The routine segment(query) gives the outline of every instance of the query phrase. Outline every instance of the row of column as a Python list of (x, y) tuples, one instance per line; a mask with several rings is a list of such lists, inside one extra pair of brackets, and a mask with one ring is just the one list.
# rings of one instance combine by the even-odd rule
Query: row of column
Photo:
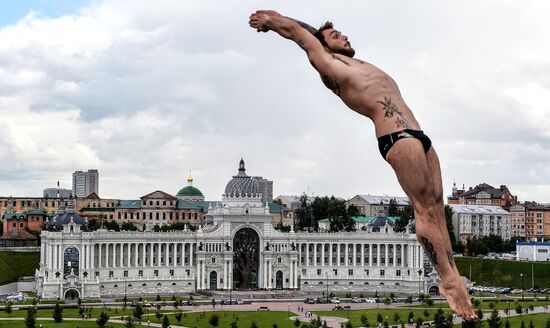
[(191, 265), (195, 262), (193, 258), (195, 243), (167, 242), (139, 242), (103, 243), (99, 242), (92, 245), (83, 244), (83, 253), (81, 257), (85, 269), (127, 267), (170, 267)]
[[(298, 245), (299, 257), (301, 265), (309, 266), (340, 265), (342, 256), (344, 254), (344, 265), (362, 266), (367, 265), (371, 265), (382, 266), (381, 253), (382, 246), (384, 246), (384, 266), (420, 267), (421, 249), (420, 245), (387, 243), (376, 244), (320, 243), (306, 243)], [(389, 246), (393, 246), (392, 257), (392, 264), (389, 263)], [(328, 263), (325, 263), (325, 245), (328, 245)], [(357, 246), (360, 245), (360, 261), (357, 261)], [(336, 264), (333, 259), (334, 252), (332, 247), (336, 244)], [(352, 245), (352, 258), (349, 262), (349, 245)], [(373, 252), (373, 246), (376, 246), (376, 261), (374, 261)], [(313, 245), (312, 255), (314, 256), (310, 262), (310, 245)], [(318, 245), (321, 245), (320, 254), (320, 260), (318, 260)], [(365, 257), (366, 253), (365, 248), (368, 248), (368, 258)], [(343, 244), (345, 246), (343, 254), (341, 250)], [(305, 245), (305, 252), (302, 251), (302, 245)], [(305, 261), (302, 261), (302, 255), (305, 255)], [(402, 259), (399, 265), (397, 259)], [(398, 249), (400, 254), (398, 258)]]

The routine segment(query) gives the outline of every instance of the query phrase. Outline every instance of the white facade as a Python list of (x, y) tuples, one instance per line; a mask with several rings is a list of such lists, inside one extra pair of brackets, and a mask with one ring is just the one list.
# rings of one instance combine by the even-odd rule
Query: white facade
[(509, 240), (511, 237), (511, 214), (500, 207), (496, 206), (470, 205), (449, 204), (454, 212), (452, 218), (453, 227), (456, 240), (460, 240), (464, 242), (467, 238), (472, 237), (478, 238), (491, 235), (498, 235), (504, 240)]
[(423, 277), (417, 273), (423, 268), (423, 252), (415, 234), (408, 230), (403, 233), (396, 233), (389, 224), (378, 226), (375, 233), (371, 229), (342, 233), (323, 233), (281, 232), (274, 229), (269, 207), (262, 202), (262, 195), (253, 179), (245, 174), (244, 162), (241, 158), (238, 174), (227, 184), (221, 203), (211, 204), (204, 224), (195, 233), (187, 230), (171, 232), (141, 232), (83, 231), (74, 221), (85, 222), (74, 213), (65, 216), (61, 231), (56, 231), (61, 224), (42, 231), (40, 265), (35, 275), (37, 296), (48, 299), (72, 297), (90, 298), (173, 294), (203, 290), (266, 289), (295, 289), (321, 291), (398, 292), (416, 293), (425, 287)]
[[(417, 292), (424, 279), (416, 274), (423, 266), (422, 250), (413, 233), (396, 233), (391, 229), (383, 229), (379, 232), (360, 231), (347, 233), (283, 233), (273, 229), (269, 212), (258, 200), (244, 197), (223, 200), (223, 206), (210, 210), (207, 219), (208, 223), (199, 231), (155, 232), (111, 232), (104, 230), (90, 232), (80, 231), (80, 227), (73, 223), (66, 224), (62, 231), (42, 231), (40, 267), (36, 274), (37, 292), (41, 298), (64, 298), (68, 291), (76, 291), (81, 298), (98, 298), (102, 296), (143, 295), (169, 294), (214, 289), (226, 290), (233, 289), (234, 255), (233, 251), (235, 233), (244, 228), (255, 230), (259, 238), (259, 265), (257, 269), (257, 288), (276, 289), (297, 289), (326, 291), (328, 281), (330, 291), (349, 290), (360, 291), (379, 290)], [(77, 254), (78, 263), (69, 260), (71, 250)]]
[(516, 259), (519, 261), (550, 261), (550, 242), (517, 242), (516, 245)]

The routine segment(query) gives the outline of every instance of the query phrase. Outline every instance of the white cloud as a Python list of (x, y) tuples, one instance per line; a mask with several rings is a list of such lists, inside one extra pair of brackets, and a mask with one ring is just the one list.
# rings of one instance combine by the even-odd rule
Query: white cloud
[[(48, 18), (31, 12), (15, 24), (0, 29), (0, 194), (37, 195), (60, 179), (69, 187), (71, 171), (98, 167), (101, 176), (100, 195), (134, 199), (158, 188), (174, 194), (185, 182), (185, 177), (192, 169), (196, 184), (210, 200), (219, 198), (227, 181), (235, 174), (240, 156), (244, 156), (249, 173), (273, 179), (275, 193), (299, 194), (309, 188), (317, 194), (334, 194), (345, 197), (360, 193), (403, 194), (390, 167), (379, 156), (371, 122), (348, 109), (322, 85), (298, 46), (271, 33), (256, 33), (247, 26), (248, 15), (255, 9), (272, 7), (273, 3), (184, 1), (157, 0), (153, 11), (149, 1), (123, 0), (95, 1), (72, 15)], [(346, 6), (336, 6), (330, 1), (302, 2), (280, 1), (275, 9), (316, 25), (330, 19), (349, 36), (360, 57), (386, 70), (397, 82), (405, 99), (434, 143), (442, 161), (444, 188), (448, 194), (453, 180), (466, 186), (486, 182), (495, 185), (506, 184), (525, 199), (550, 201), (550, 172), (545, 168), (550, 158), (547, 128), (550, 99), (550, 45), (545, 41), (550, 6), (537, 1), (491, 1), (480, 3), (472, 0), (459, 2), (352, 1)]]

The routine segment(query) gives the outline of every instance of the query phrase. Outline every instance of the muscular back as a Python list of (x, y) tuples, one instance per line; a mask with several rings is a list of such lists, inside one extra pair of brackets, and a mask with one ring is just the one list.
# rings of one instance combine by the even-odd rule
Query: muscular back
[(398, 86), (390, 76), (375, 66), (366, 62), (339, 54), (331, 54), (331, 59), (327, 63), (331, 68), (321, 70), (317, 69), (315, 62), (311, 61), (312, 65), (319, 71), (323, 83), (338, 96), (351, 109), (371, 119), (375, 123), (376, 137), (404, 129), (420, 129), (419, 125), (411, 111), (402, 99)]

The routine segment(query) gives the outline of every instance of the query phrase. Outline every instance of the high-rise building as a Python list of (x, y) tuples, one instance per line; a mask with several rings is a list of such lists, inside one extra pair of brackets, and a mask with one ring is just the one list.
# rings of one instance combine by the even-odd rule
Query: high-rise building
[(80, 171), (75, 171), (73, 174), (73, 195), (77, 197), (85, 197), (94, 192), (98, 195), (99, 177), (99, 173), (97, 169), (91, 169), (86, 172)]
[(262, 201), (264, 204), (268, 202), (272, 202), (273, 198), (273, 181), (267, 180), (260, 176), (253, 176), (251, 180), (256, 181), (258, 188), (258, 189), (261, 194)]

